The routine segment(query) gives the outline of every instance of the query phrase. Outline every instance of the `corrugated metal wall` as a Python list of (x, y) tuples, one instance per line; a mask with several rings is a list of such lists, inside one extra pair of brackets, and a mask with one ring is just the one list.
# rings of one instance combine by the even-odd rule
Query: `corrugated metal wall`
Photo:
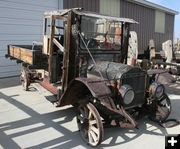
[(63, 7), (63, 0), (45, 0), (41, 1), (33, 0), (29, 1), (19, 0), (1, 0), (0, 3), (0, 78), (4, 77), (17, 75), (20, 74), (20, 65), (17, 65), (15, 61), (9, 61), (11, 60), (5, 58), (5, 54), (7, 53), (7, 45), (10, 44), (32, 44), (33, 41), (41, 41), (42, 39), (43, 15), (44, 11), (51, 10), (55, 10), (59, 8), (62, 9)]
[(64, 3), (64, 8), (74, 8), (81, 7), (88, 11), (99, 12), (99, 0), (64, 0), (64, 1), (63, 5)]
[(155, 33), (155, 10), (133, 3), (122, 0), (121, 0), (120, 15), (122, 17), (127, 17), (132, 18), (139, 22), (139, 24), (132, 25), (131, 30), (135, 30), (136, 31), (138, 35), (138, 39), (139, 51), (140, 53), (144, 53), (142, 52), (147, 49), (150, 38), (155, 40), (156, 48), (158, 51), (161, 50), (162, 44), (161, 46), (162, 42), (163, 42), (170, 39), (171, 40), (173, 40), (174, 21), (174, 16), (169, 14), (166, 14), (165, 21), (165, 33)]

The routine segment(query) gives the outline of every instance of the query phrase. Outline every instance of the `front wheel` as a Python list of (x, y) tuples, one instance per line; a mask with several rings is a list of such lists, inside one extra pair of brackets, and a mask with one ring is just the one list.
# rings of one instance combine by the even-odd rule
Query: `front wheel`
[(156, 109), (155, 108), (154, 113), (150, 116), (150, 120), (151, 119), (154, 121), (160, 122), (164, 122), (168, 117), (171, 112), (171, 102), (169, 98), (165, 93), (163, 96), (158, 99), (157, 100), (156, 104), (157, 102)]
[(77, 120), (78, 127), (82, 138), (86, 143), (92, 146), (96, 146), (100, 144), (102, 142), (104, 134), (103, 124), (102, 123), (101, 118), (97, 110), (93, 104), (89, 103), (87, 104), (82, 104), (78, 107)]

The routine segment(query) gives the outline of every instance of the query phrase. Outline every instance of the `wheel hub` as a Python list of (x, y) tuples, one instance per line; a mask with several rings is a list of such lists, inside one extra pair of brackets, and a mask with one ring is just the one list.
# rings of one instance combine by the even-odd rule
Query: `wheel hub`
[(82, 128), (88, 130), (89, 126), (89, 120), (86, 118), (83, 119)]

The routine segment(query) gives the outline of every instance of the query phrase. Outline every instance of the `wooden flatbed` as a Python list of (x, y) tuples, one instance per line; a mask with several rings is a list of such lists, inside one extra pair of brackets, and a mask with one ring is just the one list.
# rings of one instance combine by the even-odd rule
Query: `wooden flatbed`
[(23, 62), (28, 64), (32, 66), (41, 66), (45, 64), (43, 63), (48, 61), (46, 61), (47, 57), (46, 55), (42, 53), (42, 45), (35, 45), (37, 46), (29, 45), (8, 45), (8, 52), (7, 57), (11, 57), (9, 58), (17, 60), (20, 62)]

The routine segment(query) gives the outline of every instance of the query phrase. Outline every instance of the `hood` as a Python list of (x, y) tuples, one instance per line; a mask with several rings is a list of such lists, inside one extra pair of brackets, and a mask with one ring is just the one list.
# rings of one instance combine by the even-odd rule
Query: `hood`
[(121, 79), (125, 74), (132, 73), (142, 72), (142, 70), (138, 67), (136, 67), (120, 63), (105, 61), (98, 61), (96, 66), (94, 65), (88, 73), (91, 74), (99, 76), (98, 70), (99, 71), (100, 71), (105, 79), (111, 80), (116, 79)]

